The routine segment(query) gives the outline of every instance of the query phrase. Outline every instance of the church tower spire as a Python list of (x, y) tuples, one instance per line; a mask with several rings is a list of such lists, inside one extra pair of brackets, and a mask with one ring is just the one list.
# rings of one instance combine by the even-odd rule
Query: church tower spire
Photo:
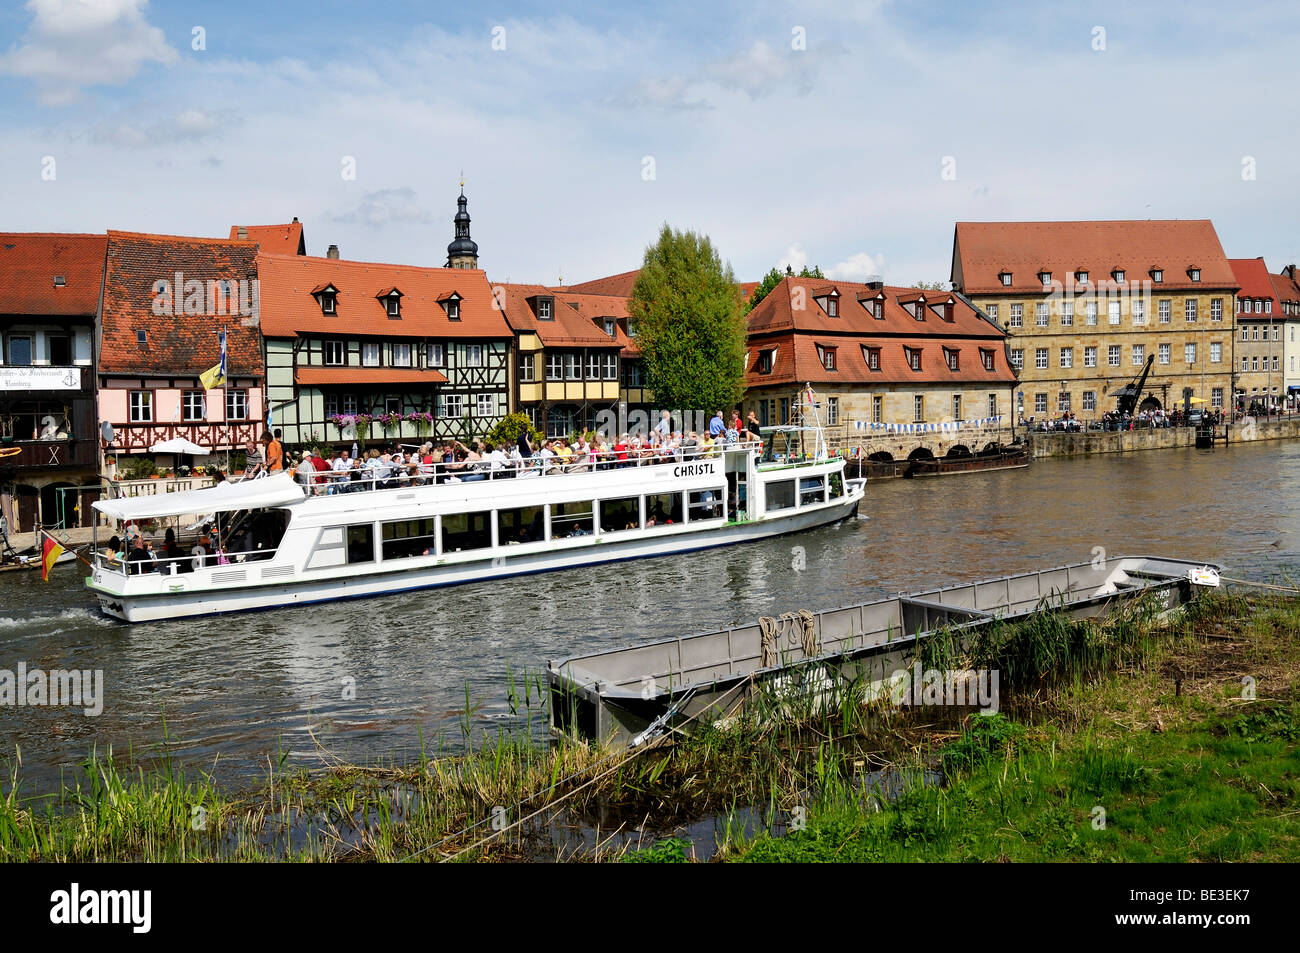
[(454, 238), (447, 248), (448, 257), (446, 267), (455, 268), (478, 269), (478, 246), (470, 237), (470, 217), (467, 211), (467, 199), (464, 193), (464, 179), (460, 180), (461, 193), (457, 201), (458, 210), (454, 218)]

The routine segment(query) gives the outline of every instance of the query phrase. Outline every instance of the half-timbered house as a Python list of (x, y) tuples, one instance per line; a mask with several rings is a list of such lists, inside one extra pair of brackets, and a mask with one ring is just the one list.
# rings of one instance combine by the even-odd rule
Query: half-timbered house
[(509, 411), (509, 366), (512, 335), (482, 270), (369, 263), (339, 258), (265, 254), (259, 256), (263, 338), (272, 420), (287, 445), (333, 444), (468, 438), (485, 433)]
[[(98, 394), (100, 419), (112, 425), (115, 437), (107, 449), (116, 454), (148, 454), (151, 445), (180, 437), (211, 451), (240, 450), (264, 431), (264, 373), (258, 325), (257, 243), (248, 241), (109, 231), (99, 334)], [(205, 389), (200, 376), (221, 362), (221, 331), (226, 332), (226, 375), (224, 384)]]

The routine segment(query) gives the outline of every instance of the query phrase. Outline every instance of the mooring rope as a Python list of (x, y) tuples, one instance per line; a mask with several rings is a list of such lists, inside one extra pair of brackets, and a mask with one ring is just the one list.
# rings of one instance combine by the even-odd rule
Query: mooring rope
[(820, 653), (815, 614), (809, 610), (803, 609), (796, 612), (785, 612), (778, 617), (760, 617), (758, 621), (761, 641), (760, 656), (760, 668), (774, 667), (779, 661), (779, 649), (782, 638), (786, 640), (791, 648), (797, 645), (802, 649), (805, 658), (812, 658)]
[(1300, 587), (1290, 586), (1281, 586), (1250, 580), (1220, 575), (1220, 580), (1233, 583), (1276, 591), (1300, 594)]

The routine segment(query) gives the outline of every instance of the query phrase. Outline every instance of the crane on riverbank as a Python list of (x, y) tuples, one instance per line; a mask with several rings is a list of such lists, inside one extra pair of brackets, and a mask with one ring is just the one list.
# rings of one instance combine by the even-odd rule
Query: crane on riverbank
[(1143, 370), (1139, 376), (1116, 392), (1117, 404), (1117, 412), (1122, 416), (1132, 416), (1136, 411), (1141, 394), (1154, 362), (1154, 354), (1148, 356)]

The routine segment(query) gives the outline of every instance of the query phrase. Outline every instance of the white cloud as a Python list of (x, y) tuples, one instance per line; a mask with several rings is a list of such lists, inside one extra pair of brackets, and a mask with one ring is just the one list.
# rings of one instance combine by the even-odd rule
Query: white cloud
[(788, 246), (784, 256), (778, 260), (777, 267), (780, 272), (788, 268), (797, 273), (808, 265), (808, 256), (800, 244), (795, 243)]
[(752, 45), (748, 50), (720, 60), (712, 64), (707, 71), (714, 80), (726, 89), (742, 91), (755, 99), (780, 91), (793, 91), (803, 95), (811, 91), (813, 74), (818, 63), (817, 55), (806, 50), (776, 49), (761, 41)]
[[(218, 113), (195, 108), (185, 108), (161, 120), (146, 122), (138, 118), (121, 118), (99, 122), (91, 131), (91, 138), (98, 143), (133, 149), (189, 143), (205, 139), (220, 131), (230, 131), (237, 121), (229, 110)], [(133, 116), (144, 111), (133, 111)]]
[(83, 87), (100, 84), (120, 85), (133, 78), (146, 63), (153, 62), (169, 65), (179, 60), (178, 53), (167, 42), (162, 31), (148, 23), (143, 16), (148, 0), (28, 0), (26, 7), (34, 17), (23, 40), (0, 57), (0, 71), (34, 81), (41, 101), (47, 104), (64, 104), (75, 100)]
[(883, 275), (884, 267), (884, 255), (874, 256), (864, 252), (860, 252), (851, 255), (845, 260), (829, 267), (823, 271), (828, 278), (847, 281), (864, 282), (870, 277)]
[(409, 187), (399, 187), (365, 193), (357, 206), (350, 211), (332, 216), (333, 221), (346, 224), (356, 223), (371, 227), (377, 227), (392, 224), (428, 224), (435, 219), (431, 211), (415, 203), (415, 191)]

